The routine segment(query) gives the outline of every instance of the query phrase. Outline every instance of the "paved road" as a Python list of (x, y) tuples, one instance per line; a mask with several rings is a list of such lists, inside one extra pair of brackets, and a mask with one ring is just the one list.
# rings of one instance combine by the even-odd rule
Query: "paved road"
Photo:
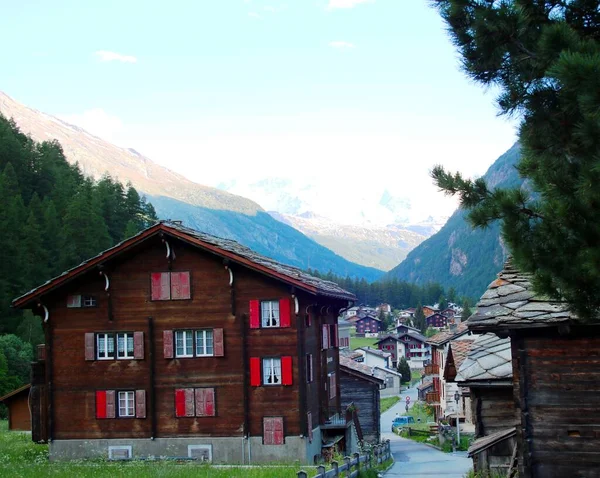
[(405, 412), (405, 397), (408, 393), (411, 398), (411, 406), (416, 400), (417, 391), (415, 386), (402, 394), (402, 401), (381, 415), (381, 425), (382, 439), (390, 439), (392, 452), (395, 460), (394, 466), (385, 474), (386, 478), (400, 477), (405, 478), (430, 478), (434, 477), (447, 478), (462, 478), (472, 467), (472, 460), (466, 457), (466, 452), (444, 453), (426, 445), (402, 438), (391, 433), (391, 424), (397, 412), (401, 414)]

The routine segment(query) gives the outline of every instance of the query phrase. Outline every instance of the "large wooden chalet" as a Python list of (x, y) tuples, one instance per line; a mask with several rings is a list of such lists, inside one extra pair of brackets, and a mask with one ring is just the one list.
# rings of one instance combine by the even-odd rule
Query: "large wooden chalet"
[(356, 297), (336, 285), (268, 259), (233, 241), (213, 237), (172, 222), (160, 222), (14, 300), (14, 307), (30, 309), (43, 317), (46, 343), (45, 358), (34, 365), (32, 389), (34, 440), (50, 442), (50, 459), (101, 457), (115, 458), (190, 457), (216, 462), (245, 463), (294, 460), (312, 464), (328, 434), (345, 435), (350, 425), (340, 401), (337, 319), (340, 310), (347, 308)]
[(510, 337), (512, 361), (512, 381), (517, 418), (516, 437), (519, 478), (531, 478), (599, 477), (600, 463), (600, 331), (600, 326), (593, 323), (583, 323), (569, 309), (567, 304), (537, 295), (533, 290), (530, 276), (520, 273), (509, 262), (481, 298), (474, 313), (468, 320), (469, 328), (477, 333), (491, 332), (503, 338)]

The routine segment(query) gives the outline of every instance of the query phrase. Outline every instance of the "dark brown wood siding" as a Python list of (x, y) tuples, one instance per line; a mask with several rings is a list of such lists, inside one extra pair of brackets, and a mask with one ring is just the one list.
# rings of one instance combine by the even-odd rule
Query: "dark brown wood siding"
[(8, 429), (16, 431), (27, 431), (31, 430), (31, 418), (28, 404), (29, 390), (7, 399), (5, 403), (8, 409)]
[(379, 385), (368, 380), (363, 379), (342, 371), (340, 372), (341, 400), (342, 409), (346, 409), (351, 403), (355, 404), (358, 410), (358, 417), (365, 441), (370, 442), (378, 442), (380, 434), (380, 394)]
[(471, 387), (471, 401), (477, 437), (490, 435), (499, 431), (505, 430), (516, 425), (519, 419), (515, 407), (512, 387)]
[(521, 424), (522, 442), (529, 443), (529, 449), (524, 449), (526, 466), (521, 475), (536, 478), (556, 478), (569, 476), (586, 477), (598, 476), (600, 465), (600, 382), (600, 340), (596, 327), (589, 327), (574, 331), (569, 335), (561, 336), (549, 330), (523, 335), (518, 345), (520, 376)]

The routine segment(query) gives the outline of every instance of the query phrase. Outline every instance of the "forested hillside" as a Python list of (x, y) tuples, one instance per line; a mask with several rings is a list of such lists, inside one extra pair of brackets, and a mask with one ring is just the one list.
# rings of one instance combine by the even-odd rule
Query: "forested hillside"
[[(507, 253), (501, 239), (499, 224), (495, 223), (486, 229), (473, 229), (466, 220), (466, 212), (459, 209), (451, 217), (443, 228), (411, 251), (403, 262), (387, 274), (387, 278), (396, 278), (420, 284), (431, 282), (438, 282), (447, 288), (452, 287), (460, 294), (477, 300), (502, 267)], [(490, 167), (484, 176), (490, 187), (520, 187), (523, 182), (519, 176), (515, 167), (519, 159), (519, 145), (515, 144)]]
[(60, 145), (57, 141), (38, 143), (21, 132), (14, 123), (0, 115), (0, 252), (0, 335), (0, 370), (0, 395), (28, 380), (28, 365), (32, 358), (32, 346), (43, 341), (40, 319), (29, 313), (11, 309), (10, 304), (13, 299), (50, 278), (130, 236), (157, 220), (153, 207), (130, 186), (126, 187), (107, 176), (96, 182), (84, 176), (77, 165), (70, 165), (66, 160)]

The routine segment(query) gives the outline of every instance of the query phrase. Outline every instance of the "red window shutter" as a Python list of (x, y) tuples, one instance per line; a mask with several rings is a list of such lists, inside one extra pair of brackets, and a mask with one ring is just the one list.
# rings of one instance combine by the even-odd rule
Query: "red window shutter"
[(214, 328), (213, 331), (213, 352), (214, 356), (218, 356), (219, 357), (224, 356), (224, 334), (222, 328)]
[(205, 389), (205, 416), (215, 416), (215, 393), (214, 388), (209, 388)]
[(261, 386), (261, 376), (260, 357), (250, 357), (250, 386)]
[(106, 418), (106, 391), (96, 391), (96, 418), (101, 419)]
[(265, 417), (263, 420), (263, 443), (266, 445), (273, 445), (275, 440), (274, 439), (274, 425), (273, 418), (269, 417)]
[(325, 324), (322, 327), (322, 336), (323, 334), (322, 341), (322, 348), (324, 349), (328, 349), (329, 347), (329, 326)]
[(95, 360), (95, 333), (85, 333), (85, 361), (91, 361)]
[(257, 300), (251, 300), (249, 304), (250, 322), (250, 328), (252, 329), (260, 327), (260, 302)]
[(281, 356), (282, 379), (282, 385), (292, 385), (293, 369), (292, 356)]
[(136, 390), (135, 395), (136, 418), (146, 418), (146, 397), (145, 390)]
[(185, 389), (175, 389), (175, 413), (176, 417), (185, 417), (186, 408), (185, 403), (186, 403), (185, 398)]
[(188, 417), (193, 417), (194, 415), (194, 404), (195, 406), (194, 399), (194, 389), (190, 388), (186, 389), (185, 390), (185, 416)]
[(194, 391), (195, 398), (196, 416), (205, 416), (206, 403), (205, 392), (206, 389), (202, 388), (195, 388)]
[(107, 390), (106, 393), (106, 418), (115, 418), (115, 391), (113, 390)]
[(190, 272), (171, 272), (171, 299), (191, 299), (190, 278)]
[(272, 418), (273, 422), (273, 437), (274, 443), (272, 444), (279, 445), (283, 445), (284, 443), (283, 417), (276, 417)]
[(144, 359), (144, 333), (142, 332), (134, 332), (134, 359), (138, 359), (140, 360)]
[(163, 349), (164, 357), (169, 359), (173, 358), (173, 330), (163, 330)]
[(312, 418), (312, 414), (313, 413), (309, 412), (307, 414), (307, 429), (309, 442), (312, 442), (313, 436), (313, 429)]
[(151, 273), (152, 291), (152, 300), (170, 300), (170, 273), (166, 272), (161, 273)]
[(289, 298), (282, 298), (279, 302), (280, 326), (281, 327), (291, 327), (291, 303)]

